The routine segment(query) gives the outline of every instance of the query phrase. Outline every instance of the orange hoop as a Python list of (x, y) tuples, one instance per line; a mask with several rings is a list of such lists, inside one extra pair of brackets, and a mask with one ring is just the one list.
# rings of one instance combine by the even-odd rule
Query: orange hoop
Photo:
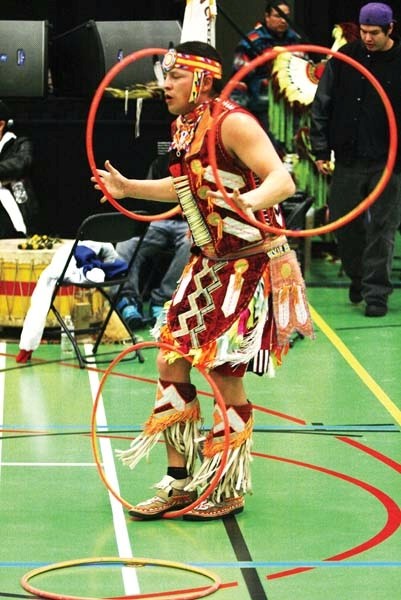
[[(107, 379), (114, 367), (128, 354), (137, 350), (156, 346), (163, 349), (180, 353), (185, 358), (191, 363), (191, 360), (173, 346), (164, 342), (152, 341), (144, 341), (128, 347), (121, 352), (110, 364), (103, 374), (92, 409), (91, 422), (91, 443), (94, 457), (97, 469), (102, 480), (109, 492), (124, 506), (128, 509), (134, 507), (119, 495), (114, 489), (108, 480), (101, 464), (97, 442), (96, 427), (96, 414), (102, 390)], [(220, 464), (208, 487), (204, 491), (193, 503), (182, 509), (165, 513), (162, 517), (169, 519), (181, 516), (198, 506), (201, 502), (210, 496), (218, 484), (226, 465), (229, 448), (229, 443), (230, 429), (225, 404), (222, 396), (215, 383), (204, 368), (196, 366), (200, 373), (205, 377), (213, 391), (215, 401), (219, 406), (221, 410), (224, 426), (224, 446)]]
[[(45, 598), (51, 600), (100, 600), (102, 599), (83, 596), (74, 596), (63, 594), (59, 594), (45, 591), (31, 585), (30, 580), (42, 574), (61, 569), (87, 565), (112, 564), (118, 564), (131, 567), (148, 565), (179, 569), (201, 575), (212, 580), (212, 584), (208, 587), (190, 591), (158, 593), (145, 595), (148, 600), (192, 600), (204, 597), (213, 593), (219, 589), (221, 585), (221, 579), (206, 569), (192, 566), (177, 562), (156, 559), (140, 558), (130, 558), (100, 557), (94, 558), (79, 559), (52, 564), (32, 570), (23, 576), (20, 581), (22, 588), (37, 597)], [(107, 598), (104, 600), (117, 600), (132, 599), (141, 595), (135, 596), (129, 595), (112, 598)]]
[(397, 126), (393, 109), (385, 90), (369, 70), (352, 58), (344, 54), (325, 47), (306, 44), (299, 44), (271, 49), (265, 52), (240, 69), (228, 82), (220, 95), (221, 100), (226, 100), (236, 85), (251, 71), (280, 54), (286, 52), (310, 52), (334, 56), (354, 67), (364, 75), (377, 91), (384, 106), (389, 126), (389, 149), (386, 163), (381, 177), (373, 190), (353, 209), (345, 215), (326, 225), (306, 230), (291, 230), (274, 227), (251, 218), (241, 212), (228, 195), (222, 183), (217, 167), (215, 143), (217, 119), (223, 107), (220, 103), (216, 105), (213, 112), (213, 119), (208, 142), (209, 159), (218, 189), (223, 195), (226, 202), (238, 213), (251, 224), (270, 233), (283, 234), (294, 237), (307, 237), (325, 234), (341, 227), (353, 220), (371, 205), (383, 191), (391, 176), (397, 153)]
[(139, 215), (130, 211), (124, 207), (115, 199), (111, 195), (106, 188), (98, 175), (93, 149), (93, 129), (99, 105), (105, 90), (113, 79), (129, 64), (145, 57), (162, 54), (166, 54), (167, 50), (159, 48), (147, 48), (130, 54), (114, 65), (106, 74), (97, 88), (91, 103), (87, 121), (86, 134), (86, 150), (89, 164), (94, 177), (102, 192), (109, 202), (119, 211), (130, 218), (141, 221), (155, 221), (169, 218), (179, 213), (181, 209), (179, 205), (163, 213), (155, 215)]

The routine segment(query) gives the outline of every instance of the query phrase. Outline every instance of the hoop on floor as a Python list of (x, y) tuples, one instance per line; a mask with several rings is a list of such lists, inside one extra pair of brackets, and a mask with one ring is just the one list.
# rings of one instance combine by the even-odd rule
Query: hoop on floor
[[(212, 584), (206, 588), (195, 590), (174, 593), (168, 592), (164, 593), (146, 594), (147, 600), (191, 600), (205, 597), (213, 593), (219, 589), (221, 585), (221, 581), (219, 577), (206, 569), (192, 566), (182, 563), (164, 560), (144, 558), (130, 558), (101, 557), (93, 558), (79, 559), (61, 562), (34, 569), (23, 576), (20, 581), (22, 588), (35, 596), (52, 600), (100, 600), (102, 599), (85, 596), (74, 596), (44, 591), (31, 585), (30, 582), (34, 577), (57, 570), (79, 566), (105, 564), (120, 564), (124, 566), (158, 566), (177, 569), (198, 574), (212, 580)], [(117, 600), (132, 599), (141, 595), (133, 596), (131, 594), (126, 596), (110, 597), (104, 600)]]
[[(102, 390), (107, 379), (113, 369), (127, 354), (144, 348), (157, 347), (161, 349), (177, 352), (191, 363), (191, 359), (185, 356), (183, 352), (171, 345), (163, 342), (155, 341), (144, 341), (128, 347), (121, 352), (110, 364), (102, 376), (93, 406), (91, 418), (91, 441), (93, 453), (97, 469), (102, 480), (109, 492), (124, 506), (128, 509), (134, 507), (116, 492), (107, 477), (101, 464), (97, 440), (96, 414)], [(208, 382), (213, 392), (215, 401), (219, 405), (222, 415), (224, 427), (224, 446), (220, 464), (208, 487), (204, 491), (193, 503), (179, 510), (171, 511), (164, 514), (162, 518), (170, 519), (178, 517), (190, 511), (200, 504), (203, 500), (207, 499), (216, 488), (223, 473), (227, 460), (229, 448), (229, 444), (230, 428), (225, 404), (222, 396), (214, 381), (204, 368), (195, 366)]]
[(148, 48), (131, 53), (117, 63), (108, 71), (96, 90), (91, 103), (87, 121), (86, 134), (86, 150), (89, 164), (93, 175), (102, 192), (109, 202), (119, 211), (130, 218), (142, 221), (156, 221), (169, 218), (179, 213), (181, 209), (179, 205), (163, 213), (148, 216), (135, 214), (124, 207), (115, 199), (110, 194), (99, 177), (93, 151), (93, 130), (99, 105), (105, 90), (113, 79), (128, 65), (147, 56), (166, 54), (167, 50), (159, 48)]
[(236, 85), (252, 70), (284, 52), (310, 52), (334, 56), (356, 68), (371, 83), (378, 93), (385, 109), (389, 127), (389, 147), (387, 159), (382, 175), (375, 187), (356, 207), (337, 220), (323, 226), (306, 230), (297, 230), (281, 229), (253, 219), (242, 213), (228, 195), (222, 183), (217, 167), (216, 150), (215, 145), (216, 137), (217, 119), (223, 107), (220, 103), (215, 106), (208, 144), (208, 150), (210, 163), (217, 186), (227, 203), (238, 213), (251, 224), (265, 231), (279, 235), (283, 234), (294, 237), (310, 237), (328, 233), (345, 225), (357, 217), (371, 205), (383, 191), (391, 176), (396, 157), (397, 147), (397, 126), (393, 109), (385, 90), (371, 72), (354, 59), (340, 52), (325, 47), (306, 44), (300, 44), (281, 47), (277, 47), (265, 52), (240, 69), (228, 82), (220, 95), (221, 100), (227, 100)]

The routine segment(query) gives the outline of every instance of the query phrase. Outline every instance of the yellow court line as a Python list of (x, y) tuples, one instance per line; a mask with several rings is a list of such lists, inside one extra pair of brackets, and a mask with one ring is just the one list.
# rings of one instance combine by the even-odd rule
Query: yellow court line
[(379, 401), (393, 417), (397, 423), (401, 426), (401, 411), (387, 395), (383, 390), (369, 374), (350, 351), (347, 347), (313, 307), (309, 305), (312, 318), (315, 323), (331, 342), (334, 346), (364, 383), (371, 391)]

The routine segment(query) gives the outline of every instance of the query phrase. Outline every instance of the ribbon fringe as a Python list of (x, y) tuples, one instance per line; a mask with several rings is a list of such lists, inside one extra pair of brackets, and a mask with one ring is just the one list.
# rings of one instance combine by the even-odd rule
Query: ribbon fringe
[(194, 440), (199, 438), (198, 422), (200, 418), (200, 413), (199, 402), (196, 400), (191, 407), (181, 412), (176, 412), (164, 418), (157, 418), (152, 414), (145, 426), (144, 433), (139, 436), (132, 441), (129, 449), (125, 450), (116, 450), (117, 457), (127, 466), (131, 469), (134, 469), (141, 459), (145, 457), (148, 459), (151, 450), (160, 439), (164, 431), (166, 441), (171, 445), (181, 454), (186, 456), (186, 465), (188, 472), (192, 473), (194, 468), (197, 454), (198, 444)]
[(200, 419), (200, 406), (197, 397), (187, 404), (185, 410), (170, 410), (159, 413), (153, 412), (145, 425), (144, 430), (138, 437), (132, 440), (129, 450), (116, 450), (117, 457), (127, 466), (131, 469), (134, 469), (141, 459), (145, 457), (148, 459), (151, 450), (160, 439), (163, 432), (164, 433), (166, 442), (172, 446), (181, 454), (186, 456), (186, 465), (188, 470), (192, 472), (195, 464), (197, 451), (197, 444), (194, 440), (198, 439), (199, 435), (198, 422)]
[[(207, 459), (217, 454), (221, 454), (225, 446), (225, 441), (223, 436), (219, 437), (213, 436), (212, 430), (206, 439), (203, 450), (203, 454)], [(248, 440), (252, 435), (253, 426), (254, 422), (253, 418), (249, 418), (245, 425), (244, 431), (239, 432), (235, 432), (230, 435), (230, 449), (234, 449), (238, 448)]]
[(185, 423), (188, 421), (196, 421), (200, 420), (200, 409), (198, 400), (194, 400), (182, 411), (175, 411), (163, 417), (159, 414), (152, 413), (152, 414), (146, 423), (144, 429), (144, 435), (150, 436), (166, 430), (177, 423)]
[[(227, 458), (227, 462), (219, 482), (209, 500), (218, 503), (227, 498), (237, 497), (251, 492), (251, 472), (250, 468), (252, 439), (248, 438), (241, 446), (234, 448), (230, 448)], [(205, 458), (198, 472), (194, 474), (193, 481), (184, 489), (187, 491), (193, 491), (198, 488), (201, 493), (205, 490), (221, 464), (222, 452), (218, 452), (209, 458)]]
[(132, 471), (141, 459), (146, 456), (147, 460), (149, 458), (149, 454), (152, 449), (159, 440), (161, 436), (161, 432), (151, 436), (145, 436), (141, 435), (133, 440), (128, 450), (115, 450), (116, 455), (124, 465), (128, 466)]
[[(218, 503), (226, 498), (237, 497), (251, 491), (251, 472), (250, 468), (252, 440), (253, 419), (249, 418), (243, 431), (231, 434), (230, 439), (230, 447), (227, 457), (227, 461), (219, 482), (211, 496), (211, 500)], [(204, 459), (197, 473), (195, 473), (191, 482), (185, 489), (191, 491), (199, 488), (202, 493), (206, 488), (220, 466), (225, 442), (222, 438), (217, 438), (210, 432), (205, 443), (203, 451)]]
[(186, 457), (186, 469), (190, 475), (193, 473), (197, 456), (199, 444), (198, 440), (199, 438), (199, 430), (197, 422), (191, 421), (187, 421), (184, 426), (181, 424), (168, 428), (165, 432), (166, 441), (175, 448), (177, 452)]

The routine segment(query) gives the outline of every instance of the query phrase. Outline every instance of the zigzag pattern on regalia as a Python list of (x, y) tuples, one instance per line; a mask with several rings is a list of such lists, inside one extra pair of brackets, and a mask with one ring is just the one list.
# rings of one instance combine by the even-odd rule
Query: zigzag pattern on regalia
[[(189, 335), (191, 339), (191, 343), (193, 347), (200, 347), (198, 335), (204, 331), (206, 327), (203, 316), (215, 309), (215, 304), (212, 297), (212, 293), (222, 286), (217, 274), (218, 271), (226, 266), (227, 262), (223, 261), (216, 264), (209, 265), (207, 259), (204, 259), (202, 263), (203, 267), (201, 271), (195, 275), (194, 280), (196, 287), (195, 291), (188, 295), (188, 299), (191, 309), (185, 312), (180, 314), (178, 319), (181, 327), (181, 329), (174, 332), (174, 337), (179, 337), (185, 335)], [(206, 300), (206, 305), (200, 308), (197, 303), (197, 299), (201, 296)], [(196, 320), (197, 326), (189, 328), (187, 321), (194, 317)], [(204, 282), (205, 278), (213, 280), (204, 287)]]

